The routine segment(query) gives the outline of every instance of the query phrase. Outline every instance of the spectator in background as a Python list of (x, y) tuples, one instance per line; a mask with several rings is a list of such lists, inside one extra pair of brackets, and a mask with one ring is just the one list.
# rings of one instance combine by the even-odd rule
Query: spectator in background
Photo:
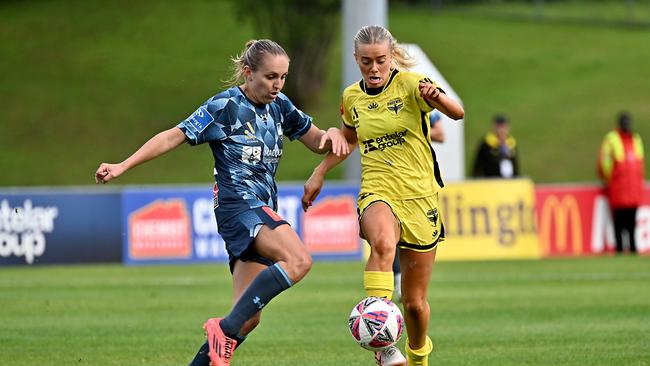
[(629, 245), (629, 252), (636, 252), (635, 234), (636, 218), (636, 212), (642, 201), (644, 184), (644, 152), (642, 140), (639, 134), (633, 132), (631, 128), (632, 122), (630, 115), (626, 112), (621, 112), (618, 119), (618, 128), (607, 133), (602, 143), (598, 160), (598, 173), (605, 186), (605, 191), (612, 213), (614, 224), (617, 253), (623, 253), (623, 232), (626, 232)]
[(509, 123), (508, 119), (505, 115), (499, 114), (494, 117), (493, 130), (490, 132), (480, 141), (474, 163), (472, 176), (477, 177), (489, 177), (512, 178), (520, 175), (519, 168), (517, 143), (514, 137), (509, 134)]

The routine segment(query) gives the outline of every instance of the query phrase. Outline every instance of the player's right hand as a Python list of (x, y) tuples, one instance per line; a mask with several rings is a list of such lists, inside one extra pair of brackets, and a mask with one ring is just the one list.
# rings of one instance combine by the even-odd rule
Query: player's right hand
[(103, 184), (107, 183), (111, 180), (118, 177), (124, 172), (124, 168), (119, 164), (115, 164), (101, 163), (95, 174), (95, 178), (96, 184), (102, 183)]
[(431, 83), (427, 82), (420, 82), (419, 84), (419, 88), (420, 96), (424, 99), (429, 101), (433, 101), (437, 99), (440, 95), (441, 93), (437, 86)]
[(314, 172), (307, 181), (304, 185), (304, 192), (302, 198), (302, 207), (304, 212), (307, 212), (308, 208), (312, 205), (314, 200), (316, 199), (320, 192), (324, 181), (324, 176), (321, 175)]

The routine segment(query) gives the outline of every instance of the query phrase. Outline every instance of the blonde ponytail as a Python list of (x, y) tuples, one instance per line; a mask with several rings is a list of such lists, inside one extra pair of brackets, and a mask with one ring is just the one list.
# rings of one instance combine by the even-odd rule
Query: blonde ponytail
[(226, 81), (225, 81), (228, 86), (234, 86), (240, 84), (244, 77), (244, 67), (246, 66), (250, 67), (253, 71), (257, 70), (262, 63), (264, 56), (268, 54), (273, 55), (283, 55), (288, 57), (284, 49), (274, 41), (266, 39), (262, 39), (260, 40), (251, 40), (247, 41), (241, 53), (235, 57), (231, 58), (232, 64), (232, 73), (230, 78)]

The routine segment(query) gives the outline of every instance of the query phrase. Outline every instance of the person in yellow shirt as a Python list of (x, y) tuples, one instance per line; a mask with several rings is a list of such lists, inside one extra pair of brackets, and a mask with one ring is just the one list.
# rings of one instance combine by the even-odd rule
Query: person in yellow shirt
[[(400, 248), (400, 260), (402, 271), (402, 300), (407, 331), (406, 352), (409, 366), (428, 365), (428, 356), (434, 347), (427, 333), (430, 314), (427, 292), (438, 243), (445, 238), (438, 201), (438, 192), (443, 184), (433, 148), (430, 143), (428, 114), (435, 109), (456, 120), (463, 118), (464, 112), (460, 104), (448, 97), (437, 84), (425, 76), (406, 70), (415, 63), (386, 29), (380, 26), (366, 26), (359, 30), (354, 39), (354, 55), (363, 79), (347, 87), (343, 93), (341, 108), (343, 122), (342, 131), (349, 144), (360, 148), (362, 174), (358, 204), (360, 235), (368, 241), (371, 251), (364, 273), (364, 287), (368, 296), (391, 298), (394, 289), (392, 267), (396, 247)], [(321, 190), (326, 172), (346, 158), (329, 153), (318, 166), (305, 184), (302, 202), (304, 211), (308, 209)], [(406, 365), (407, 360), (396, 346), (374, 353), (379, 365)]]
[[(442, 127), (442, 116), (439, 111), (435, 110), (429, 114), (430, 131), (429, 135), (431, 142), (444, 143), (445, 139), (444, 129)], [(394, 283), (394, 301), (401, 301), (401, 270), (399, 262), (399, 248), (396, 248), (396, 252), (393, 263)]]
[(510, 134), (510, 124), (508, 118), (502, 114), (497, 114), (494, 118), (492, 131), (488, 132), (479, 142), (473, 167), (472, 176), (478, 178), (482, 177), (487, 178), (513, 178), (520, 176), (519, 161), (519, 156), (517, 142), (514, 137)]

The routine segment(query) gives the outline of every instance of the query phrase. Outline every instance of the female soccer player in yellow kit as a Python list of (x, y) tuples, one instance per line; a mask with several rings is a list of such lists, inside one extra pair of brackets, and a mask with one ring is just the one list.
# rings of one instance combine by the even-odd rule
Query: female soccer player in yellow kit
[[(392, 266), (396, 246), (400, 249), (400, 262), (402, 270), (402, 299), (407, 330), (406, 352), (409, 366), (428, 365), (428, 356), (433, 348), (431, 340), (427, 335), (430, 312), (427, 296), (427, 289), (435, 257), (437, 244), (445, 238), (438, 202), (438, 191), (443, 185), (433, 149), (430, 144), (428, 113), (435, 109), (456, 120), (464, 117), (464, 110), (459, 104), (448, 97), (434, 82), (422, 75), (405, 70), (414, 62), (386, 29), (380, 26), (366, 26), (358, 31), (354, 39), (355, 57), (363, 79), (344, 89), (341, 107), (343, 122), (342, 131), (350, 145), (359, 144), (362, 170), (358, 207), (361, 236), (369, 242), (371, 251), (364, 273), (364, 285), (367, 295), (390, 298), (394, 288)], [(306, 211), (321, 190), (326, 172), (346, 158), (329, 154), (319, 165), (306, 183), (302, 208)], [(379, 365), (405, 365), (407, 360), (395, 346), (374, 354)]]

